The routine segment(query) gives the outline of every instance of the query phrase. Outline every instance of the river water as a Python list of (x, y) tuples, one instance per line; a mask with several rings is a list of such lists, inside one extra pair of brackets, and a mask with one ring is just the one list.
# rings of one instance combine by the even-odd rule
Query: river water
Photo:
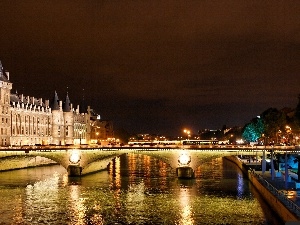
[(262, 199), (255, 189), (238, 168), (230, 162), (221, 158), (213, 160), (202, 165), (195, 171), (196, 179), (192, 180), (178, 180), (171, 171), (167, 164), (147, 156), (132, 154), (128, 154), (112, 160), (107, 171), (102, 171), (79, 178), (69, 178), (64, 168), (58, 165), (10, 171), (0, 173), (0, 224), (76, 224), (80, 225), (87, 224), (152, 224), (185, 225), (208, 224), (273, 224), (284, 224)]

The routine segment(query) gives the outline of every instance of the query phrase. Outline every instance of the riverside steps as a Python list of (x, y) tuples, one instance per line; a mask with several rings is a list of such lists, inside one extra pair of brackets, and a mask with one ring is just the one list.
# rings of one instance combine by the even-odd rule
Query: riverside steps
[[(297, 193), (299, 193), (300, 189), (296, 188), (297, 184), (296, 180), (299, 178), (294, 174), (289, 172), (289, 176), (282, 176), (277, 174), (277, 176), (272, 175), (270, 171), (263, 172), (252, 169), (255, 167), (257, 168), (254, 163), (246, 162), (241, 159), (237, 156), (225, 156), (224, 158), (235, 163), (243, 172), (248, 178), (255, 188), (257, 189), (264, 199), (270, 206), (282, 219), (286, 224), (291, 224), (300, 225), (300, 201), (297, 197)], [(285, 177), (289, 177), (289, 179), (285, 180)]]

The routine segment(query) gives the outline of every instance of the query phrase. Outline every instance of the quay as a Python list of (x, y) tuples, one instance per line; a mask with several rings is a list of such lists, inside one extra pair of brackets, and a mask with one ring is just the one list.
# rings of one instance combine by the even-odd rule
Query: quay
[(241, 159), (237, 156), (224, 156), (224, 158), (236, 164), (243, 172), (248, 178), (255, 188), (256, 188), (267, 203), (282, 219), (286, 224), (300, 225), (300, 199), (297, 198), (300, 193), (300, 189), (297, 185), (298, 177), (295, 173), (289, 172), (288, 177), (290, 178), (286, 181), (284, 174), (275, 177), (271, 175), (271, 171), (266, 171), (264, 172), (255, 170), (255, 166), (259, 165), (259, 163), (250, 163), (249, 161)]

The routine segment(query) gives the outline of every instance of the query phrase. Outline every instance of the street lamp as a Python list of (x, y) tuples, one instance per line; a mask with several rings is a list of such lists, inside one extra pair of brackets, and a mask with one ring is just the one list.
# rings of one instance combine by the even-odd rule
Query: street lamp
[[(291, 127), (287, 125), (286, 128), (286, 132), (288, 136), (288, 143), (292, 144), (290, 139), (290, 134), (292, 134), (292, 131)], [(294, 139), (292, 139), (292, 140), (293, 140)], [(292, 135), (291, 136), (292, 137)]]
[[(278, 130), (278, 134), (276, 142), (278, 143), (281, 143), (281, 136), (282, 131), (280, 130)], [(279, 142), (279, 141), (280, 141), (280, 142)]]
[(80, 144), (81, 146), (81, 139), (82, 131), (79, 131)]
[(97, 142), (96, 140), (97, 144), (99, 144), (99, 142), (98, 138), (99, 132), (96, 132), (96, 138)]
[(187, 135), (187, 139), (189, 139), (190, 133), (190, 131), (186, 129), (184, 129), (184, 133), (188, 134)]

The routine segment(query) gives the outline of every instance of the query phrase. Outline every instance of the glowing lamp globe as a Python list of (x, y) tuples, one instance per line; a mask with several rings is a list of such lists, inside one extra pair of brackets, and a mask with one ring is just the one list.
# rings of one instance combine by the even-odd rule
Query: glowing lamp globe
[(191, 157), (186, 154), (181, 154), (179, 157), (178, 162), (182, 165), (188, 165), (191, 161)]
[(80, 160), (80, 155), (79, 151), (72, 151), (72, 152), (69, 159), (70, 162), (75, 164), (79, 162)]

